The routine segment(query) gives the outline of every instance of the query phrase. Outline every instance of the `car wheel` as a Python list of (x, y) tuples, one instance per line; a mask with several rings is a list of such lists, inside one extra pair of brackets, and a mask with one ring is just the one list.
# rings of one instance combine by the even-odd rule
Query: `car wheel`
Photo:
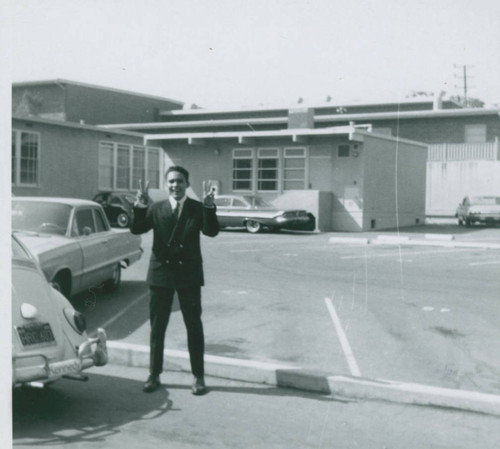
[(68, 299), (71, 291), (71, 283), (69, 275), (62, 272), (59, 272), (54, 278), (51, 283), (52, 287), (56, 290), (60, 292), (62, 294)]
[(127, 227), (129, 224), (129, 216), (125, 213), (120, 213), (117, 217), (116, 222), (117, 220), (117, 225), (122, 228)]
[(253, 233), (257, 233), (262, 229), (262, 225), (259, 222), (251, 220), (249, 220), (245, 222), (245, 226), (248, 232)]
[(115, 291), (118, 287), (120, 283), (121, 279), (121, 266), (118, 262), (118, 264), (116, 264), (113, 270), (113, 277), (104, 283), (104, 288), (107, 292), (111, 292)]

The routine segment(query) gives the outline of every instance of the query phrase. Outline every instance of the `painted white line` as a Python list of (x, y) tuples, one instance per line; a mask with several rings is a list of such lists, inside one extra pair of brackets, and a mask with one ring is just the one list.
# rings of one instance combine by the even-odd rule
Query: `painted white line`
[(345, 334), (342, 328), (340, 321), (333, 305), (330, 298), (325, 298), (325, 302), (332, 319), (334, 325), (350, 369), (352, 376), (357, 377), (361, 377), (361, 374), (359, 368), (352, 352), (352, 350)]
[[(461, 250), (453, 250), (443, 250), (423, 251), (419, 251), (413, 252), (409, 251), (402, 254), (403, 256), (424, 255), (438, 255), (450, 253), (465, 252), (471, 252), (467, 249)], [(396, 256), (399, 257), (401, 253), (399, 250), (398, 252), (394, 252), (381, 254), (363, 255), (349, 256), (343, 256), (339, 259), (356, 259), (375, 258), (392, 257)]]
[(129, 310), (139, 302), (145, 299), (145, 298), (149, 296), (149, 292), (147, 292), (142, 295), (130, 303), (123, 309), (117, 314), (109, 319), (99, 326), (104, 328), (104, 329), (108, 326), (113, 323), (126, 313)]
[(472, 266), (486, 265), (495, 264), (500, 264), (500, 260), (498, 261), (494, 261), (480, 262), (476, 262), (470, 263), (467, 265)]
[(239, 249), (237, 250), (230, 250), (229, 252), (234, 253), (238, 253), (255, 252), (260, 252), (264, 250), (258, 249)]

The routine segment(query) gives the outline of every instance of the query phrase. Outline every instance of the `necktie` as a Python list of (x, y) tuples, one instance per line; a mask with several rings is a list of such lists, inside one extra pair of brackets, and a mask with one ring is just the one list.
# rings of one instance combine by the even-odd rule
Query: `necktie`
[(173, 212), (175, 222), (176, 221), (178, 221), (180, 213), (180, 202), (176, 202), (176, 205)]

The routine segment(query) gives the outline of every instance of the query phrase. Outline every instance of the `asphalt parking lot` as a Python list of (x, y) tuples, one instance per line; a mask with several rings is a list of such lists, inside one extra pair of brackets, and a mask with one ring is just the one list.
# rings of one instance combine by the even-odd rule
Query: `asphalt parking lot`
[[(202, 238), (207, 286), (203, 289), (203, 308), (207, 355), (278, 364), (321, 372), (387, 379), (496, 394), (500, 393), (500, 328), (500, 309), (498, 305), (500, 250), (481, 247), (454, 248), (450, 247), (389, 244), (369, 245), (330, 243), (330, 238), (339, 234), (287, 233), (253, 235), (238, 231), (224, 231), (214, 239)], [(85, 310), (91, 327), (105, 325), (111, 340), (147, 345), (149, 332), (147, 291), (143, 284), (149, 255), (151, 235), (143, 238), (146, 251), (142, 261), (124, 272), (121, 289), (112, 295), (84, 296), (76, 299), (77, 306)], [(452, 224), (435, 224), (405, 231), (416, 238), (422, 238), (425, 231), (453, 235), (457, 241), (500, 243), (500, 229), (474, 228), (469, 231)], [(178, 308), (173, 314), (166, 337), (166, 349), (178, 351), (186, 351), (185, 329)]]

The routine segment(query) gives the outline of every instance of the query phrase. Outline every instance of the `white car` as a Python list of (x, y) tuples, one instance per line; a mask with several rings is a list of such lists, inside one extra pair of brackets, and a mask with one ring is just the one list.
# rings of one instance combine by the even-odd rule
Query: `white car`
[(142, 254), (141, 237), (134, 235), (127, 229), (112, 229), (101, 205), (95, 202), (81, 199), (36, 197), (17, 197), (12, 199), (12, 229), (18, 231), (17, 237), (30, 251), (38, 261), (48, 281), (68, 298), (87, 289), (101, 286), (110, 291), (117, 289), (121, 280), (121, 269), (129, 266), (140, 259)]
[(87, 380), (82, 371), (93, 366), (104, 366), (107, 362), (106, 332), (99, 328), (95, 337), (89, 338), (86, 332), (86, 324), (84, 316), (73, 308), (67, 299), (47, 282), (35, 259), (14, 235), (12, 237), (12, 386), (17, 387), (28, 384), (42, 386), (64, 377), (77, 380)]
[(466, 196), (459, 205), (456, 211), (456, 216), (458, 219), (458, 224), (461, 226), (465, 225), (470, 226), (475, 223), (482, 223), (491, 225), (500, 223), (500, 196)]

